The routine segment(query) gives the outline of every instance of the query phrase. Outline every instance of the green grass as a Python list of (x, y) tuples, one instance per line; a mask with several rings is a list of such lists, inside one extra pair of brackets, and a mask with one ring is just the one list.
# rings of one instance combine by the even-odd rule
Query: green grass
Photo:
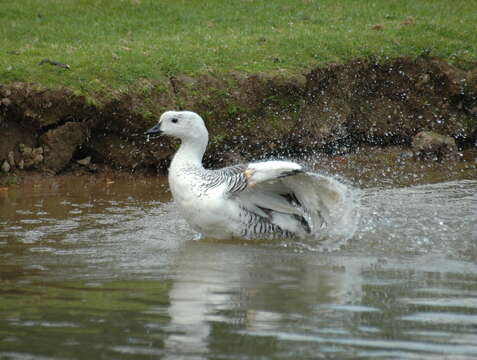
[[(430, 49), (430, 54), (453, 62), (468, 63), (477, 61), (477, 0), (202, 0), (21, 0), (17, 1), (1, 1), (0, 14), (0, 83), (19, 81), (35, 82), (50, 87), (67, 86), (85, 93), (128, 87), (143, 78), (158, 79), (165, 75), (192, 74), (237, 70), (246, 72), (286, 70), (297, 71), (331, 62), (344, 62), (353, 58), (372, 56), (383, 57), (416, 56)], [(70, 65), (70, 70), (48, 64), (38, 65), (44, 57)], [(373, 29), (374, 24), (382, 24), (382, 29)]]

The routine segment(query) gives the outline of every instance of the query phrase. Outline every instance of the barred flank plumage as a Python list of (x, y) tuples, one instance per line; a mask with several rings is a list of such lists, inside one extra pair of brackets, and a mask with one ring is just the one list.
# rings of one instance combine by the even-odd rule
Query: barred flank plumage
[[(193, 168), (184, 169), (184, 173), (193, 174), (202, 180), (196, 184), (198, 193), (204, 193), (224, 184), (226, 185), (226, 189), (225, 193), (231, 198), (247, 189), (248, 183), (245, 173), (247, 166), (241, 164), (220, 169), (212, 170)], [(271, 215), (263, 216), (250, 211), (244, 207), (240, 207), (240, 212), (239, 216), (244, 226), (241, 236), (248, 238), (261, 237), (264, 235), (269, 238), (284, 238), (293, 237), (294, 234), (273, 223), (271, 219)], [(280, 195), (291, 205), (301, 209), (304, 215), (308, 210), (303, 208), (293, 193), (287, 193)], [(302, 225), (305, 232), (310, 234), (310, 226), (304, 216), (296, 215), (291, 215)], [(282, 175), (280, 178), (296, 174), (298, 172), (294, 171)], [(259, 208), (265, 213), (271, 214), (273, 211), (266, 208)]]
[(243, 229), (242, 236), (248, 238), (254, 238), (252, 237), (268, 234), (270, 238), (284, 238), (293, 237), (293, 234), (287, 231), (282, 229), (278, 226), (274, 224), (267, 218), (258, 215), (246, 210), (243, 207), (240, 215), (246, 225), (247, 226)]

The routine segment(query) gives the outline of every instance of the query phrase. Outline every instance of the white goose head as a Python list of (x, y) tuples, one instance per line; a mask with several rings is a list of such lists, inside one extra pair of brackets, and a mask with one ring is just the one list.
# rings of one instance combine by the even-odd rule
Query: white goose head
[(158, 124), (146, 131), (146, 135), (159, 135), (164, 134), (173, 137), (178, 138), (183, 142), (198, 142), (208, 141), (208, 133), (203, 120), (198, 114), (190, 111), (167, 111), (161, 115)]

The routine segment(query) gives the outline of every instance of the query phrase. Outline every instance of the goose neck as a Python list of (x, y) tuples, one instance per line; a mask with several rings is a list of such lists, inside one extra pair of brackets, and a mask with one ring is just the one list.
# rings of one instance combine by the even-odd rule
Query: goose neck
[(171, 166), (181, 166), (179, 167), (187, 166), (202, 167), (202, 161), (207, 145), (207, 141), (202, 141), (199, 139), (190, 139), (192, 140), (183, 141), (179, 149), (174, 156)]

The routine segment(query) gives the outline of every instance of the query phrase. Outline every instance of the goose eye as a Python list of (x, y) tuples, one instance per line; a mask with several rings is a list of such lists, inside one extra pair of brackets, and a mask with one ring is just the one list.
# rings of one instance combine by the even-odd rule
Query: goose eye
[(172, 118), (171, 121), (173, 123), (178, 123), (178, 119), (176, 118)]

